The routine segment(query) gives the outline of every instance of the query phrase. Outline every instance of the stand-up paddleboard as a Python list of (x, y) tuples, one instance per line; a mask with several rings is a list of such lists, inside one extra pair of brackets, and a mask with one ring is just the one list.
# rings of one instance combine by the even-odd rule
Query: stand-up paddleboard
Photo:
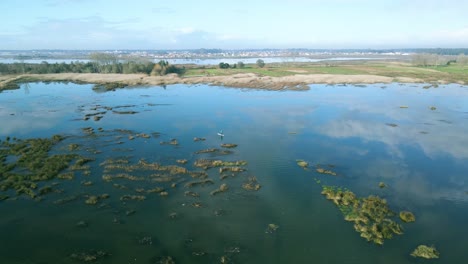
[(224, 135), (223, 131), (222, 130), (218, 132), (217, 135), (223, 137)]

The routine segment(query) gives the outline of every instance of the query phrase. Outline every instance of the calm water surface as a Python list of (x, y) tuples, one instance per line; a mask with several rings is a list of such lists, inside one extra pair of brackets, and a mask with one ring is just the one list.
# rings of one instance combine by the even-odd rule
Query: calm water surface
[[(111, 254), (96, 263), (157, 263), (161, 256), (172, 256), (176, 263), (221, 263), (222, 256), (235, 263), (468, 263), (468, 229), (468, 86), (446, 85), (424, 90), (423, 85), (381, 84), (362, 86), (343, 86), (311, 85), (310, 91), (265, 91), (198, 85), (173, 85), (165, 87), (138, 87), (103, 93), (94, 92), (91, 85), (33, 83), (16, 90), (0, 92), (0, 139), (4, 140), (7, 136), (21, 138), (50, 137), (55, 134), (68, 135), (67, 139), (54, 148), (55, 152), (63, 151), (71, 143), (81, 144), (80, 154), (93, 158), (90, 176), (77, 173), (74, 180), (54, 180), (64, 192), (48, 194), (43, 201), (35, 201), (25, 196), (0, 202), (0, 263), (80, 263), (68, 257), (73, 253), (90, 250), (102, 250)], [(247, 172), (222, 180), (216, 168), (208, 170), (209, 177), (216, 184), (186, 189), (182, 183), (173, 188), (167, 183), (116, 180), (111, 183), (102, 181), (103, 167), (98, 165), (106, 159), (124, 157), (134, 164), (142, 158), (149, 162), (177, 165), (176, 159), (187, 159), (186, 169), (195, 170), (193, 163), (198, 158), (248, 161)], [(404, 234), (385, 241), (383, 246), (374, 245), (361, 238), (350, 222), (346, 222), (337, 207), (320, 194), (322, 184), (346, 187), (362, 197), (377, 195), (386, 199), (393, 211), (410, 210), (416, 215), (416, 223), (403, 224)], [(434, 245), (441, 253), (440, 259), (433, 261), (415, 259), (408, 254), (419, 244)], [(119, 197), (126, 194), (138, 194), (136, 188), (151, 188), (164, 187), (170, 195), (146, 194), (146, 201), (120, 201)], [(232, 155), (194, 154), (198, 149), (219, 148), (221, 143), (238, 143)], [(108, 110), (99, 121), (82, 119), (98, 105), (110, 107), (114, 110), (138, 112), (134, 114), (118, 114)], [(95, 206), (85, 204), (85, 195), (109, 193), (111, 197)], [(316, 174), (314, 164), (333, 164), (338, 176)], [(255, 176), (262, 187), (258, 192), (244, 190), (241, 185), (251, 176)], [(151, 138), (130, 139), (116, 129), (126, 129), (134, 132), (152, 134)], [(227, 183), (229, 190), (213, 197), (210, 193), (222, 183)], [(312, 168), (305, 171), (296, 164), (297, 158), (308, 161)], [(54, 201), (74, 195), (80, 198), (58, 206)], [(97, 136), (91, 137), (82, 132), (83, 127), (94, 127)], [(275, 233), (265, 232), (270, 223), (280, 226)], [(183, 195), (186, 190), (200, 192), (199, 198)], [(178, 140), (179, 146), (159, 144), (174, 138)], [(124, 184), (130, 188), (125, 190), (114, 188), (113, 183)], [(82, 186), (81, 181), (93, 181), (93, 186)], [(86, 221), (88, 227), (76, 227), (79, 221)], [(378, 182), (385, 182), (389, 187), (380, 190)], [(193, 137), (205, 137), (206, 141), (194, 142)], [(151, 243), (141, 243), (144, 237), (151, 237)], [(224, 139), (217, 136), (218, 130), (224, 130)], [(203, 206), (197, 209), (191, 205), (199, 201)], [(170, 213), (178, 213), (174, 220)], [(131, 216), (125, 212), (135, 210)]]
[[(331, 61), (340, 61), (363, 60), (373, 60), (386, 59), (384, 58), (353, 57), (338, 57), (319, 59), (315, 59), (304, 57), (259, 57), (255, 58), (224, 58), (202, 59), (175, 59), (169, 58), (163, 59), (172, 64), (185, 64), (208, 65), (217, 65), (221, 62), (232, 64), (236, 64), (237, 62), (241, 61), (248, 64), (254, 64), (258, 59), (262, 59), (266, 63), (285, 63), (308, 62)], [(7, 64), (15, 63), (35, 63), (39, 64), (43, 62), (52, 63), (67, 63), (78, 62), (85, 63), (90, 62), (90, 60), (82, 59), (31, 59), (23, 60), (0, 58), (0, 63), (9, 63)], [(162, 59), (155, 59), (154, 62), (158, 62)]]

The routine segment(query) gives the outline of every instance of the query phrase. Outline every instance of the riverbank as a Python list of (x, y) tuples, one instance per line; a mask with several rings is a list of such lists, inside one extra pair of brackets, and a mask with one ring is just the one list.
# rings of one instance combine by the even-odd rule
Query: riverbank
[(329, 84), (364, 84), (397, 82), (406, 83), (455, 83), (464, 84), (468, 83), (468, 66), (443, 66), (429, 68), (419, 67), (398, 63), (388, 63), (369, 63), (325, 65), (313, 64), (296, 64), (292, 65), (276, 64), (264, 68), (248, 67), (241, 69), (200, 68), (198, 67), (188, 68), (186, 74), (179, 76), (175, 74), (170, 74), (163, 76), (149, 76), (145, 74), (102, 74), (80, 73), (34, 74), (8, 75), (0, 75), (0, 90), (13, 89), (17, 88), (19, 83), (43, 81), (66, 81), (80, 83), (91, 83), (105, 86), (110, 88), (115, 87), (147, 85), (194, 84), (210, 84), (231, 87), (252, 88), (273, 90), (292, 89), (308, 89), (308, 84), (324, 83)]

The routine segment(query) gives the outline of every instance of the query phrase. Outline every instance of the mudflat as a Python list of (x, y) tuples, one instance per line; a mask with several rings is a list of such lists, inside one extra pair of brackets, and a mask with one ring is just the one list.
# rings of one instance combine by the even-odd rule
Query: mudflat
[(0, 80), (0, 87), (5, 84), (20, 80), (29, 81), (66, 81), (101, 84), (116, 83), (130, 86), (141, 85), (157, 85), (180, 84), (205, 84), (222, 85), (232, 87), (256, 88), (273, 90), (290, 89), (307, 89), (306, 84), (323, 83), (331, 84), (346, 83), (354, 84), (359, 83), (369, 84), (374, 83), (388, 83), (396, 81), (409, 83), (416, 82), (422, 82), (422, 80), (416, 78), (398, 77), (390, 77), (374, 75), (356, 75), (334, 74), (298, 74), (287, 76), (276, 77), (270, 76), (263, 76), (253, 73), (242, 73), (230, 75), (218, 76), (203, 76), (181, 77), (175, 74), (171, 74), (163, 76), (150, 76), (143, 74), (103, 74), (81, 73), (59, 73), (55, 74), (30, 74), (3, 76)]

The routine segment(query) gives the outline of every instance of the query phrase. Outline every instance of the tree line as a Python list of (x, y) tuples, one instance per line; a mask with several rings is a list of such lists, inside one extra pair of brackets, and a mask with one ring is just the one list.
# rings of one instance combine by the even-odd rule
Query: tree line
[(59, 73), (109, 73), (124, 74), (141, 73), (151, 75), (164, 75), (172, 73), (181, 74), (185, 73), (185, 68), (174, 65), (170, 65), (168, 61), (160, 61), (156, 63), (150, 61), (140, 60), (128, 60), (118, 59), (114, 54), (96, 53), (90, 55), (91, 61), (87, 62), (55, 63), (49, 63), (45, 61), (39, 64), (35, 63), (14, 63), (8, 64), (0, 63), (0, 74), (36, 74)]

